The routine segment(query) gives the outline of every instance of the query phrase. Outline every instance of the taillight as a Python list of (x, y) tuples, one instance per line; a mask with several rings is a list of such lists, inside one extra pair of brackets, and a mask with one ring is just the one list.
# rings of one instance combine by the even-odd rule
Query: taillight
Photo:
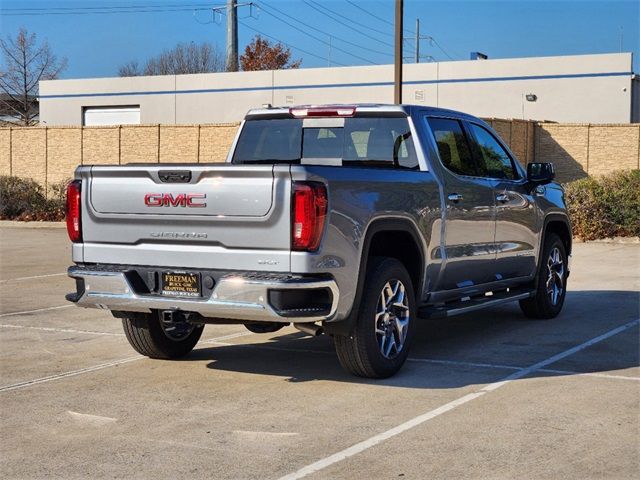
[(81, 222), (81, 180), (74, 180), (68, 184), (67, 189), (66, 212), (66, 222), (68, 234), (71, 241), (75, 243), (82, 241)]
[(327, 209), (327, 193), (326, 188), (323, 184), (312, 182), (294, 182), (293, 187), (293, 204), (292, 246), (293, 250), (314, 251), (318, 249), (322, 236)]

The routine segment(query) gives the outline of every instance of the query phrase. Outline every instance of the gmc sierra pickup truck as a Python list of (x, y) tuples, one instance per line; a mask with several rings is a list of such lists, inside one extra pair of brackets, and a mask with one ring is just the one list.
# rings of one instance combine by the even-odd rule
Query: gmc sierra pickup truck
[(508, 147), (484, 121), (466, 114), (443, 109), (406, 105), (331, 105), (255, 109), (247, 113), (224, 164), (138, 164), (78, 167), (68, 190), (67, 221), (74, 265), (67, 272), (76, 282), (76, 291), (66, 297), (79, 306), (106, 309), (122, 321), (127, 338), (136, 351), (151, 358), (169, 359), (186, 356), (198, 342), (205, 324), (241, 323), (254, 333), (274, 332), (289, 324), (312, 335), (326, 333), (332, 336), (340, 363), (348, 371), (359, 376), (380, 378), (394, 375), (406, 360), (417, 321), (459, 314), (516, 300), (527, 317), (546, 319), (558, 316), (565, 299), (572, 239), (561, 186), (553, 182), (553, 165), (531, 162), (525, 172)]

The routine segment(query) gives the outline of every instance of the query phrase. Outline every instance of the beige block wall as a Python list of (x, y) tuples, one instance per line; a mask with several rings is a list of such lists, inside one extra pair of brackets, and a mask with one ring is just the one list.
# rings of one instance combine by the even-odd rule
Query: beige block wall
[(24, 178), (31, 178), (41, 184), (46, 186), (47, 165), (46, 160), (47, 153), (46, 148), (46, 143), (47, 129), (43, 128), (34, 128), (25, 127), (12, 129), (11, 159), (12, 163), (12, 175)]
[(168, 162), (173, 163), (194, 163), (198, 162), (198, 126), (161, 126), (160, 131), (160, 163)]
[(82, 130), (82, 165), (93, 164), (120, 164), (120, 127), (84, 127)]
[(199, 159), (200, 163), (221, 162), (225, 161), (229, 150), (237, 132), (239, 124), (231, 124), (229, 125), (216, 126), (208, 125), (202, 125), (200, 129), (200, 150)]
[(556, 178), (561, 182), (573, 180), (587, 176), (588, 172), (588, 157), (589, 153), (588, 142), (588, 126), (582, 125), (540, 124), (536, 129), (536, 138), (535, 157), (538, 162), (554, 162), (556, 169)]
[(8, 128), (2, 128), (0, 131), (0, 175), (11, 175), (11, 135), (12, 131)]
[[(0, 175), (12, 175), (34, 179), (44, 185), (50, 185), (71, 177), (76, 166), (80, 164), (110, 164), (142, 162), (220, 162), (225, 160), (230, 146), (237, 132), (238, 124), (212, 125), (160, 126), (154, 125), (112, 127), (22, 127), (0, 128)], [(590, 175), (598, 175), (619, 169), (640, 168), (640, 124), (601, 125), (544, 123), (538, 124), (516, 120), (488, 119), (523, 164), (529, 161), (550, 161), (556, 165), (557, 179), (563, 183)]]
[(638, 152), (639, 146), (640, 125), (629, 125), (603, 126), (591, 125), (589, 128), (589, 166), (588, 173), (591, 175), (602, 175), (614, 170), (625, 169), (640, 169)]
[(159, 160), (159, 144), (160, 126), (121, 126), (120, 161), (121, 164), (132, 163), (157, 163)]
[(47, 182), (49, 186), (73, 178), (75, 168), (81, 163), (82, 155), (82, 132), (77, 128), (52, 128), (47, 130)]

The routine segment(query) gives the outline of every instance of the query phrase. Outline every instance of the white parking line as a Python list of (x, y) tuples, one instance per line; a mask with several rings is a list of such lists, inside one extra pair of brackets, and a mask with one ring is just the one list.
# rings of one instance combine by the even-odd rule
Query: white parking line
[(147, 357), (137, 356), (135, 357), (130, 357), (112, 362), (102, 364), (71, 371), (31, 380), (0, 387), (0, 393), (10, 391), (56, 380), (66, 378), (83, 374), (123, 364), (146, 358)]
[[(412, 362), (438, 364), (465, 367), (497, 369), (517, 371), (524, 369), (526, 367), (509, 365), (472, 362), (438, 359), (409, 357), (407, 361)], [(626, 376), (592, 372), (583, 372), (567, 370), (548, 369), (540, 368), (539, 372), (567, 375), (575, 375), (631, 381), (640, 381), (640, 377)], [(328, 351), (281, 347), (276, 347), (260, 344), (241, 345), (221, 342), (208, 342), (226, 346), (236, 346), (256, 348), (267, 350), (300, 353), (308, 353), (328, 355), (335, 355), (333, 351)]]
[(85, 334), (107, 336), (125, 336), (125, 333), (116, 333), (82, 330), (70, 329), (47, 327), (30, 326), (24, 325), (4, 324), (0, 324), (0, 328), (21, 329), (35, 330), (39, 331), (54, 332), (64, 333)]
[(42, 312), (45, 311), (57, 310), (61, 309), (70, 308), (75, 305), (69, 304), (70, 305), (65, 305), (50, 307), (26, 311), (12, 312), (8, 313), (0, 314), (0, 318), (5, 317), (23, 315)]
[(617, 334), (636, 326), (640, 323), (640, 318), (609, 331), (590, 340), (525, 368), (519, 370), (499, 381), (487, 385), (478, 392), (470, 393), (428, 412), (411, 419), (406, 422), (327, 457), (304, 467), (290, 474), (284, 476), (279, 480), (288, 480), (299, 479), (324, 469), (332, 465), (371, 448), (387, 440), (456, 408), (504, 386), (515, 380), (522, 378), (549, 365), (607, 339)]
[(60, 276), (65, 276), (67, 275), (66, 271), (65, 273), (61, 273), (49, 274), (32, 276), (13, 278), (12, 279), (0, 280), (0, 283), (4, 283), (18, 281), (37, 279), (44, 278)]
[[(75, 376), (96, 371), (147, 358), (143, 356), (136, 356), (134, 357), (129, 357), (111, 362), (106, 363), (80, 369), (31, 380), (20, 382), (6, 386), (0, 387), (0, 393), (19, 389), (31, 386), (56, 380)], [(248, 331), (223, 336), (202, 342), (203, 343), (214, 343), (218, 340), (223, 340), (253, 334)]]

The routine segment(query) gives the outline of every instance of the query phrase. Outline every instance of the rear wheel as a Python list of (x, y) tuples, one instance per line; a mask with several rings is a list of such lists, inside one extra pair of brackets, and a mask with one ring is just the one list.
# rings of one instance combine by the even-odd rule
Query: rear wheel
[(334, 342), (339, 361), (345, 370), (357, 376), (372, 378), (385, 378), (394, 375), (403, 365), (407, 357), (413, 334), (414, 325), (413, 316), (416, 310), (412, 283), (405, 267), (398, 260), (391, 258), (377, 257), (370, 260), (364, 286), (364, 291), (354, 330), (348, 336), (334, 335)]
[(187, 355), (195, 346), (199, 340), (205, 326), (182, 321), (169, 321), (161, 319), (157, 313), (133, 315), (122, 319), (123, 328), (128, 341), (137, 352), (150, 358), (165, 359), (175, 359)]
[(552, 233), (546, 235), (543, 251), (541, 257), (542, 264), (534, 285), (535, 293), (533, 297), (520, 301), (520, 306), (525, 315), (530, 318), (541, 319), (550, 319), (556, 317), (562, 309), (566, 293), (567, 275), (567, 257), (565, 247), (560, 237)]

